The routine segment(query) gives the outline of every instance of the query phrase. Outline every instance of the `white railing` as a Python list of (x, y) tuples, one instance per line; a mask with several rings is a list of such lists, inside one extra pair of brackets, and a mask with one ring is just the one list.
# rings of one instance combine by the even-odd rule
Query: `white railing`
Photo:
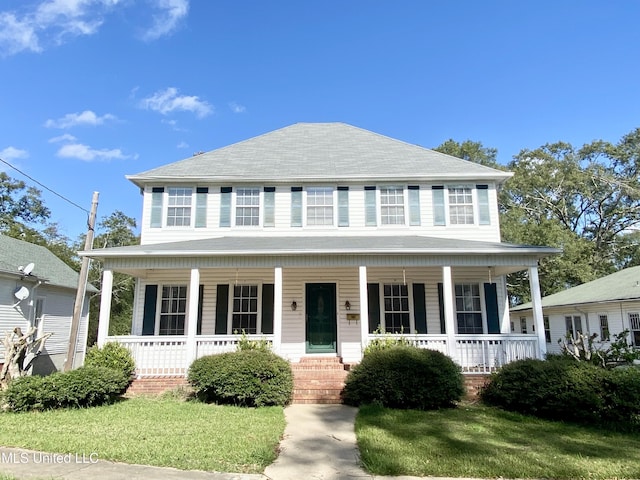
[[(525, 358), (540, 358), (537, 335), (496, 334), (486, 335), (455, 335), (455, 345), (451, 349), (447, 335), (407, 335), (373, 334), (368, 336), (368, 340), (392, 338), (404, 338), (421, 348), (436, 350), (449, 356), (460, 365), (464, 373), (489, 373), (512, 361)], [(136, 364), (136, 372), (139, 377), (180, 376), (185, 375), (192, 360), (189, 354), (186, 336), (109, 336), (105, 341), (115, 341), (127, 347), (131, 352)], [(242, 335), (212, 335), (210, 336), (196, 336), (195, 358), (236, 350)], [(245, 340), (273, 342), (273, 335), (247, 335)]]
[(447, 335), (407, 335), (375, 334), (368, 337), (369, 342), (374, 339), (395, 338), (404, 338), (420, 348), (436, 350), (449, 356), (460, 365), (464, 373), (489, 373), (512, 361), (525, 358), (540, 358), (537, 335), (529, 335), (497, 334), (473, 335), (455, 335), (455, 344), (452, 349), (447, 340)]
[[(138, 377), (151, 377), (182, 376), (186, 374), (191, 360), (188, 353), (186, 336), (109, 336), (106, 340), (120, 343), (130, 351), (135, 361), (136, 367), (136, 373)], [(196, 336), (196, 358), (208, 355), (227, 352), (236, 350), (241, 335)], [(272, 342), (272, 335), (247, 335), (246, 339), (250, 341), (263, 341)]]

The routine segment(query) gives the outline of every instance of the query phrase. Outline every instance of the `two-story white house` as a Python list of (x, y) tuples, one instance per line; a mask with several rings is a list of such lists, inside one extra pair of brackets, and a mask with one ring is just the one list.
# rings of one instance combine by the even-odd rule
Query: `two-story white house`
[[(542, 356), (545, 346), (537, 267), (540, 258), (557, 252), (551, 248), (500, 243), (497, 191), (510, 174), (341, 123), (299, 123), (238, 143), (127, 177), (142, 193), (141, 245), (82, 252), (105, 262), (98, 343), (115, 340), (129, 346), (136, 359), (139, 375), (184, 375), (191, 362), (199, 356), (234, 349), (241, 332), (271, 342), (275, 352), (294, 363), (313, 356), (336, 357), (348, 365), (361, 360), (363, 348), (376, 334), (406, 335), (421, 346), (446, 352), (468, 372), (487, 372), (515, 358)], [(511, 333), (505, 274), (528, 270), (538, 335)], [(137, 278), (132, 336), (108, 337), (113, 271), (128, 273)]]

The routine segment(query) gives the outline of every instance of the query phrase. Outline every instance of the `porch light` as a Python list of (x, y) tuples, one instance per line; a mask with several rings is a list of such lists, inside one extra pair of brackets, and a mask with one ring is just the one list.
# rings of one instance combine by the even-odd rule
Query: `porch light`
[(349, 311), (351, 309), (351, 305), (349, 301), (347, 300), (344, 305), (346, 310)]
[(294, 299), (294, 301), (292, 301), (291, 305), (291, 309), (292, 311), (296, 311), (297, 309), (297, 303)]

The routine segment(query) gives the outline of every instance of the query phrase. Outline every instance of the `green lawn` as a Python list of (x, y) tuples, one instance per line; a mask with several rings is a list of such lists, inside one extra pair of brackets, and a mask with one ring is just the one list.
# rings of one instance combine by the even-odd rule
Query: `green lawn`
[(401, 475), (500, 478), (609, 479), (640, 479), (640, 434), (619, 433), (536, 419), (477, 405), (468, 405), (453, 409), (427, 412), (394, 410), (371, 406), (361, 408), (356, 419), (356, 431), (362, 460), (369, 472), (378, 475)]
[(277, 447), (284, 431), (285, 423), (283, 409), (279, 407), (268, 407), (256, 409), (213, 405), (196, 402), (186, 402), (175, 399), (135, 397), (112, 405), (83, 409), (69, 409), (32, 413), (0, 413), (0, 445), (50, 452), (97, 454), (99, 459), (130, 463), (212, 471), (244, 473), (260, 473), (276, 458)]

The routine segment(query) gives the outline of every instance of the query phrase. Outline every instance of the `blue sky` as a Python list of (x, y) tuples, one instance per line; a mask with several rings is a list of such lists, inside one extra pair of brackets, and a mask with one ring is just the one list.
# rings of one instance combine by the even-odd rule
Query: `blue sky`
[[(498, 161), (505, 163), (521, 150), (561, 140), (580, 146), (597, 138), (617, 142), (623, 135), (640, 126), (640, 2), (633, 0), (604, 1), (576, 0), (447, 1), (423, 0), (7, 0), (0, 2), (0, 157), (56, 192), (89, 210), (93, 191), (99, 192), (98, 220), (118, 210), (140, 221), (141, 196), (127, 176), (299, 122), (343, 122), (428, 148), (436, 147), (447, 139), (479, 141), (498, 150)], [(62, 233), (74, 239), (86, 230), (86, 213), (39, 187)], [(32, 182), (16, 171), (0, 163), (10, 176)]]

